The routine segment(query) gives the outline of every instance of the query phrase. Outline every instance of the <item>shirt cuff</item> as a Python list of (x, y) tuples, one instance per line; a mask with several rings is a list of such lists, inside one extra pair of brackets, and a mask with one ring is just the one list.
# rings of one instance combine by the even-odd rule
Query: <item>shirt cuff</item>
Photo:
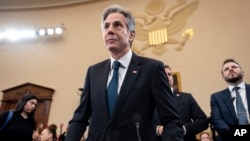
[(159, 133), (159, 127), (161, 126), (157, 126), (156, 129), (156, 135), (159, 136), (160, 136)]
[(185, 136), (186, 134), (186, 129), (184, 125), (183, 124), (183, 130)]

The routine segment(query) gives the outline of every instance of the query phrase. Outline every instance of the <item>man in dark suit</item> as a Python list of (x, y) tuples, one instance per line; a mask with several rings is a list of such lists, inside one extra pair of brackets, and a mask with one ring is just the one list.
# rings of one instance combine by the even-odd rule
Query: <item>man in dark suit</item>
[[(167, 77), (164, 71), (164, 66), (162, 62), (156, 60), (138, 56), (132, 52), (131, 45), (135, 37), (135, 22), (130, 12), (117, 5), (113, 5), (104, 10), (101, 26), (106, 47), (111, 52), (111, 58), (89, 67), (85, 80), (85, 83), (80, 104), (75, 111), (72, 119), (70, 120), (66, 137), (66, 141), (79, 141), (88, 124), (89, 126), (88, 135), (86, 139), (88, 141), (152, 141), (155, 136), (154, 128), (152, 123), (153, 119), (153, 115), (155, 107), (158, 109), (161, 121), (164, 126), (163, 141), (183, 141), (183, 125), (176, 108), (171, 90), (169, 86)], [(108, 94), (110, 90), (109, 86), (117, 72), (117, 68), (112, 63), (119, 61), (118, 70), (119, 72), (117, 101), (113, 102)], [(115, 103), (114, 111), (109, 104), (111, 103)]]
[(243, 79), (244, 73), (240, 65), (233, 59), (226, 59), (223, 63), (221, 72), (223, 79), (227, 82), (228, 88), (225, 89), (221, 91), (215, 93), (211, 95), (211, 99), (210, 103), (211, 105), (211, 123), (214, 128), (219, 134), (219, 139), (221, 139), (224, 141), (230, 141), (230, 127), (233, 125), (239, 125), (242, 123), (239, 123), (238, 118), (236, 102), (236, 91), (234, 91), (234, 87), (239, 87), (239, 90), (240, 96), (243, 102), (246, 112), (242, 113), (247, 117), (247, 123), (244, 124), (249, 124), (249, 120), (250, 98), (250, 85), (246, 84)]
[[(177, 108), (180, 114), (181, 120), (183, 121), (184, 125), (183, 127), (185, 132), (184, 141), (197, 141), (196, 136), (196, 134), (200, 133), (208, 128), (208, 119), (206, 115), (200, 107), (196, 101), (190, 93), (180, 92), (179, 92), (173, 88), (174, 84), (174, 81), (171, 69), (171, 67), (167, 65), (165, 65), (165, 71), (168, 77), (169, 81), (169, 83), (173, 92), (175, 99)], [(159, 122), (157, 113), (155, 113), (155, 126), (156, 132), (158, 136), (158, 140), (161, 140), (162, 130), (163, 132), (163, 127), (160, 122)]]

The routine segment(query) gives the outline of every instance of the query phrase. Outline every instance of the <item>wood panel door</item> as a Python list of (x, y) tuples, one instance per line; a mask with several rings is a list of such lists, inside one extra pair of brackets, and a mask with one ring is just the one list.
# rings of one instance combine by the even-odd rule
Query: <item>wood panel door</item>
[(48, 124), (48, 120), (50, 108), (52, 100), (52, 96), (54, 92), (54, 90), (50, 88), (34, 84), (30, 83), (26, 83), (18, 86), (1, 91), (3, 92), (3, 97), (1, 102), (0, 113), (4, 112), (2, 111), (12, 110), (15, 108), (16, 104), (21, 97), (25, 94), (27, 93), (31, 93), (37, 96), (38, 100), (38, 103), (36, 108), (35, 117), (37, 125), (38, 126), (43, 127), (47, 125)]

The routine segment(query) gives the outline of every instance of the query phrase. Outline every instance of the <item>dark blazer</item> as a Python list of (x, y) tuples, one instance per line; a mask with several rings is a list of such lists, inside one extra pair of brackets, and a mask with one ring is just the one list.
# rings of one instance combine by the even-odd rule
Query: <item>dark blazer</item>
[(104, 61), (89, 67), (87, 74), (80, 104), (75, 111), (72, 119), (70, 120), (66, 137), (66, 141), (79, 141), (88, 124), (89, 124), (89, 129), (87, 141), (138, 141), (138, 136), (136, 131), (136, 127), (133, 120), (133, 116), (137, 113), (141, 116), (141, 120), (139, 129), (139, 133), (142, 141), (152, 141), (155, 136), (155, 131), (152, 122), (153, 114), (155, 106), (158, 109), (161, 121), (165, 126), (163, 140), (166, 141), (183, 141), (183, 135), (182, 124), (174, 102), (174, 98), (171, 92), (165, 72), (163, 63), (158, 61), (133, 54), (132, 59), (129, 65), (122, 85), (120, 91), (116, 106), (112, 115), (109, 119), (106, 91), (108, 75), (110, 68), (110, 59)]
[(186, 129), (186, 135), (184, 136), (184, 140), (187, 141), (196, 141), (196, 134), (197, 134), (208, 128), (208, 119), (206, 115), (200, 107), (194, 98), (190, 93), (178, 92), (174, 91), (174, 94), (177, 105), (177, 108), (180, 114), (180, 116), (183, 122)]
[[(186, 134), (184, 137), (184, 141), (197, 141), (196, 137), (196, 133), (197, 134), (208, 128), (208, 119), (206, 115), (200, 107), (196, 101), (190, 93), (181, 92), (173, 91), (176, 103), (177, 108), (179, 113), (180, 113), (181, 120), (182, 120), (186, 129)], [(158, 119), (159, 118), (155, 117), (155, 121), (153, 121), (157, 123), (154, 125), (158, 125), (160, 124)], [(158, 140), (161, 140), (159, 137)]]
[[(232, 99), (231, 94), (228, 88), (221, 91), (215, 93), (211, 95), (211, 102), (210, 100), (211, 108), (211, 123), (214, 128), (220, 135), (220, 136), (223, 140), (224, 141), (230, 141), (230, 126), (233, 125), (237, 125), (238, 123), (238, 121), (236, 113), (234, 108), (233, 101), (235, 99)], [(246, 93), (248, 105), (248, 110), (250, 110), (250, 85), (248, 84), (246, 84)], [(250, 111), (247, 112), (250, 113)]]

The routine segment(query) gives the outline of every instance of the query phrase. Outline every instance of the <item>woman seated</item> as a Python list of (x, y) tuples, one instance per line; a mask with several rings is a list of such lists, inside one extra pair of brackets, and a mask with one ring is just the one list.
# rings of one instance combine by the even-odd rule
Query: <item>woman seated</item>
[(40, 141), (57, 141), (57, 132), (56, 134), (57, 126), (54, 124), (52, 124), (42, 130), (40, 137)]

